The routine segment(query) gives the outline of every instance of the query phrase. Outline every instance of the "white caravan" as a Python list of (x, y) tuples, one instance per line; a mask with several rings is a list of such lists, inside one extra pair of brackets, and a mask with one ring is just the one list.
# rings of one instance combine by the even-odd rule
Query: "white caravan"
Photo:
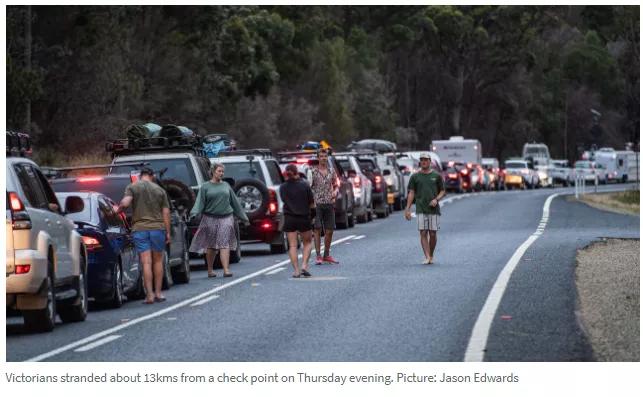
[(461, 136), (453, 136), (446, 140), (436, 140), (432, 142), (432, 151), (436, 153), (443, 162), (454, 162), (482, 164), (482, 146), (479, 140), (475, 139), (465, 139)]

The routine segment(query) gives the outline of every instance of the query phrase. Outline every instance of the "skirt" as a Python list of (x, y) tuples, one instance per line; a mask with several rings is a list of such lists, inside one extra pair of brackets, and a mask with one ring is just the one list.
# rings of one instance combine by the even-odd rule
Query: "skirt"
[(234, 224), (235, 220), (232, 214), (224, 217), (216, 217), (211, 215), (203, 214), (198, 228), (192, 240), (189, 251), (196, 253), (202, 253), (207, 249), (225, 249), (236, 250), (238, 242), (236, 236)]

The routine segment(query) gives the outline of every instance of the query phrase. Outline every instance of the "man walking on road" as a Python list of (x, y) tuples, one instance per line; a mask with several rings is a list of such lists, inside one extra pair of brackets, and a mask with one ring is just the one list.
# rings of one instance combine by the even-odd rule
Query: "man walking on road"
[[(301, 276), (310, 277), (311, 275), (308, 270), (308, 263), (312, 249), (312, 229), (310, 216), (314, 206), (313, 192), (308, 184), (300, 180), (299, 174), (296, 165), (292, 164), (288, 164), (285, 168), (287, 179), (280, 187), (280, 193), (284, 206), (284, 225), (283, 229), (287, 234), (289, 246), (289, 255), (294, 271), (293, 277), (298, 278)], [(298, 244), (298, 232), (302, 237), (303, 243), (302, 266), (300, 271), (298, 263), (297, 242)]]
[[(327, 149), (319, 149), (317, 155), (319, 163), (317, 167), (312, 169), (311, 182), (311, 188), (313, 192), (316, 208), (316, 213), (314, 225), (315, 245), (317, 254), (316, 265), (320, 265), (325, 262), (335, 264), (340, 263), (330, 255), (330, 249), (335, 223), (334, 205), (338, 191), (338, 184), (335, 175), (328, 165), (329, 155)], [(322, 258), (321, 254), (321, 231), (323, 226), (324, 232), (324, 254)]]
[(411, 217), (410, 208), (415, 198), (417, 218), (421, 244), (425, 257), (424, 264), (432, 264), (434, 251), (437, 243), (437, 230), (439, 230), (439, 224), (440, 212), (439, 201), (446, 193), (441, 175), (434, 171), (431, 167), (431, 161), (429, 153), (422, 153), (420, 156), (420, 171), (412, 175), (409, 181), (408, 188), (408, 198), (405, 213), (405, 218), (410, 221)]
[(170, 217), (169, 202), (165, 190), (154, 182), (154, 171), (149, 168), (143, 168), (140, 172), (140, 180), (127, 186), (124, 196), (118, 207), (119, 212), (131, 205), (133, 209), (132, 222), (132, 234), (135, 246), (138, 253), (143, 270), (143, 278), (146, 295), (144, 303), (148, 304), (165, 301), (165, 297), (161, 293), (164, 268), (163, 263), (163, 254), (166, 245), (170, 240)]

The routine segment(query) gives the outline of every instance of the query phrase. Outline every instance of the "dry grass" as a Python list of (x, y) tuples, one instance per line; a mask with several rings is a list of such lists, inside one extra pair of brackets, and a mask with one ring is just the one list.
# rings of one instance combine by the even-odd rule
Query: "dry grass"
[(620, 213), (624, 213), (634, 215), (640, 215), (640, 201), (639, 190), (628, 190), (630, 191), (611, 193), (604, 193), (586, 194), (581, 196), (580, 200), (591, 206), (601, 209)]

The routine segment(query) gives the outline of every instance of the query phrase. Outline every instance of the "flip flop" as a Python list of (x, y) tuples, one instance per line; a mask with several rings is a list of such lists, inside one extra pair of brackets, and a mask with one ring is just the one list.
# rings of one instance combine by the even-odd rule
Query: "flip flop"
[(223, 277), (231, 277), (234, 275), (231, 273), (224, 273)]
[(158, 303), (166, 301), (166, 298), (164, 297), (155, 297), (154, 300), (156, 302), (160, 302)]
[(213, 274), (208, 274), (208, 278), (212, 278), (217, 277), (216, 273), (211, 273)]
[(312, 276), (311, 273), (310, 273), (306, 270), (302, 269), (301, 271), (301, 275), (305, 277), (310, 277)]

